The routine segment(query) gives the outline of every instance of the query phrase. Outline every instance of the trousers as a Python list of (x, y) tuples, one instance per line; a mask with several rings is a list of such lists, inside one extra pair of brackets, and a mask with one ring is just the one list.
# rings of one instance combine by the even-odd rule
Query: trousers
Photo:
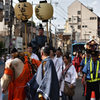
[(99, 82), (98, 81), (96, 82), (87, 82), (87, 87), (86, 100), (90, 100), (92, 91), (96, 92), (95, 93), (96, 100), (99, 100)]

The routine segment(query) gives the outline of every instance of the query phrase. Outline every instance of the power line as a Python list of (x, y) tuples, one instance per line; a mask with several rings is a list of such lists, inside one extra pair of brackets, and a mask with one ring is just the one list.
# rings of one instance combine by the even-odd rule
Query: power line
[(65, 18), (61, 15), (55, 11), (55, 13), (56, 13), (65, 20), (68, 20)]
[(62, 12), (63, 10), (56, 6), (55, 10), (56, 9), (60, 10), (58, 11), (60, 12), (64, 15), (67, 16), (67, 13), (66, 12)]
[(60, 8), (66, 13), (67, 13), (62, 7), (59, 3)]

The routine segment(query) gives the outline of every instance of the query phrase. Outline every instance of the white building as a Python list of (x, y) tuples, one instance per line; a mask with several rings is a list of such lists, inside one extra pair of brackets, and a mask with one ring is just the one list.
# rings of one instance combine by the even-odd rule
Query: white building
[(90, 38), (90, 37), (94, 36), (97, 41), (98, 41), (98, 31), (100, 27), (100, 23), (99, 19), (100, 20), (99, 16), (98, 16), (93, 12), (93, 8), (91, 8), (87, 7), (77, 0), (75, 0), (68, 8), (68, 22), (67, 26), (68, 24), (67, 29), (68, 27), (67, 32), (69, 33), (73, 33), (71, 32), (75, 33), (74, 41), (75, 40), (78, 42), (85, 42), (89, 40)]

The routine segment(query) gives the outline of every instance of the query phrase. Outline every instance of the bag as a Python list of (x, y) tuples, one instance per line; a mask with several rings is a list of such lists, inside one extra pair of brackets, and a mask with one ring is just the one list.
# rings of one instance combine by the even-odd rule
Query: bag
[(75, 92), (75, 87), (71, 88), (69, 87), (65, 81), (64, 82), (64, 93), (69, 96), (74, 96)]

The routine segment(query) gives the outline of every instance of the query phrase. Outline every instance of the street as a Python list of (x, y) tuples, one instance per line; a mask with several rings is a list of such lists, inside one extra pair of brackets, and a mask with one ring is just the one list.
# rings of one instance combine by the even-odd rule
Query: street
[[(82, 96), (83, 90), (81, 82), (81, 79), (77, 79), (77, 85), (75, 89), (75, 94), (73, 98), (73, 100), (85, 100), (85, 98), (86, 97)], [(6, 95), (5, 93), (4, 98), (3, 100), (7, 100), (7, 93)]]
[[(86, 97), (82, 96), (83, 90), (81, 82), (81, 79), (77, 79), (76, 87), (75, 90), (75, 94), (73, 98), (75, 100), (85, 100), (85, 98)], [(0, 65), (0, 77), (3, 75), (4, 65)], [(7, 100), (8, 95), (6, 94), (4, 94), (4, 99), (2, 100)]]
[(73, 100), (85, 100), (85, 97), (81, 95), (83, 94), (83, 88), (81, 83), (81, 79), (77, 79), (76, 87), (75, 90), (75, 94)]
[[(82, 96), (83, 90), (81, 82), (81, 79), (77, 79), (76, 87), (75, 90), (75, 94), (73, 98), (75, 100), (85, 100), (85, 98), (86, 97)], [(2, 76), (4, 68), (4, 65), (0, 65), (0, 76)], [(7, 100), (8, 95), (6, 94), (4, 94), (4, 96), (3, 100)]]

